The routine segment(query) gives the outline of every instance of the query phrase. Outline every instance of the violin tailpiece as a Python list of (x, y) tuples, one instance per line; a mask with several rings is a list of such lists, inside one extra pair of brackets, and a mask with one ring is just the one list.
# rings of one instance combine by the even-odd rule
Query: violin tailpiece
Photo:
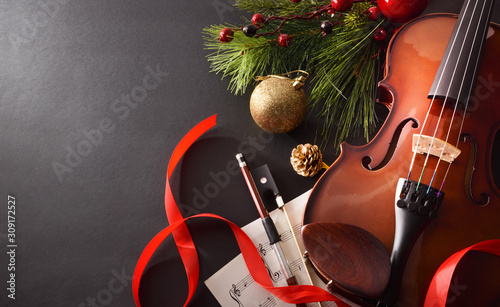
[(437, 213), (444, 198), (444, 192), (421, 183), (411, 180), (400, 178), (398, 184), (396, 195), (395, 214), (396, 212), (396, 228), (394, 242), (390, 259), (391, 265), (391, 272), (389, 282), (381, 301), (383, 306), (393, 306), (396, 302), (399, 295), (403, 273), (409, 256), (415, 243), (420, 235), (429, 224), (431, 220), (437, 217)]

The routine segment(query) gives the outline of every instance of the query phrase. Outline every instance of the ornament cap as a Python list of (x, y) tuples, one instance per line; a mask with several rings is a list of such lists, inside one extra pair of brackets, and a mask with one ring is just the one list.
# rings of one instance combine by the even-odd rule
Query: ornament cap
[(308, 77), (302, 76), (298, 76), (300, 77), (295, 78), (293, 84), (292, 84), (295, 89), (300, 89), (304, 84), (307, 78)]
[(296, 89), (300, 89), (305, 83), (309, 75), (310, 74), (306, 71), (302, 70), (296, 70), (289, 72), (278, 75), (259, 76), (255, 77), (256, 82), (257, 81), (261, 81), (265, 80), (269, 78), (279, 78), (287, 80), (291, 79), (287, 77), (285, 76), (294, 73), (302, 73), (303, 75), (297, 77), (292, 80), (293, 81), (292, 86)]

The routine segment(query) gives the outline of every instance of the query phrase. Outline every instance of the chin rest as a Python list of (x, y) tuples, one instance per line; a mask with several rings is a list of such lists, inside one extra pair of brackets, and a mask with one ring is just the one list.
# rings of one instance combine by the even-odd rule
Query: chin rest
[(361, 299), (379, 299), (383, 294), (388, 284), (391, 268), (390, 257), (383, 243), (369, 232), (363, 229), (353, 225), (337, 223), (311, 223), (302, 227), (302, 239), (309, 258), (319, 273), (329, 281), (329, 288), (339, 290), (345, 294), (353, 295)]

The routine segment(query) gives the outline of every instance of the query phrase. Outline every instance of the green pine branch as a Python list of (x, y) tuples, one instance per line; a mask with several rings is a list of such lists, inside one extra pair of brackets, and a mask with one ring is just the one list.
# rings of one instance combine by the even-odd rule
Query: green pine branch
[[(374, 126), (375, 118), (374, 105), (377, 80), (376, 73), (379, 66), (379, 57), (381, 44), (373, 39), (373, 33), (385, 21), (375, 22), (365, 17), (363, 13), (370, 5), (369, 3), (356, 3), (349, 13), (335, 16), (309, 20), (297, 19), (291, 20), (282, 25), (277, 33), (256, 38), (246, 36), (240, 31), (235, 31), (233, 40), (229, 43), (220, 43), (218, 39), (220, 30), (225, 27), (239, 29), (233, 25), (218, 25), (205, 28), (203, 32), (206, 47), (210, 52), (207, 58), (210, 63), (211, 71), (229, 79), (228, 89), (235, 94), (244, 94), (247, 88), (255, 83), (254, 77), (276, 74), (280, 74), (299, 69), (308, 71), (312, 77), (305, 83), (308, 85), (310, 112), (316, 112), (324, 124), (318, 132), (322, 137), (321, 147), (324, 148), (329, 141), (333, 141), (335, 148), (350, 135), (363, 130), (367, 138)], [(296, 3), (289, 0), (237, 0), (236, 5), (241, 9), (271, 14), (280, 14), (285, 11), (300, 14), (313, 11), (315, 7), (323, 6), (331, 1), (303, 1)], [(338, 22), (331, 33), (325, 36), (321, 35), (320, 26), (321, 22), (327, 19)], [(288, 34), (293, 37), (289, 48), (278, 46), (277, 39), (280, 32)], [(274, 20), (259, 29), (258, 33), (274, 32), (280, 25), (282, 20)], [(243, 25), (251, 22), (245, 19)]]
[[(234, 32), (234, 39), (229, 43), (221, 43), (217, 40), (220, 30), (225, 27), (238, 28), (233, 25), (221, 25), (208, 27), (203, 30), (206, 48), (212, 52), (206, 57), (210, 63), (211, 72), (221, 74), (223, 78), (230, 78), (228, 89), (236, 95), (245, 93), (247, 87), (254, 84), (254, 77), (281, 73), (299, 69), (307, 70), (311, 69), (310, 53), (305, 51), (314, 49), (322, 37), (319, 31), (320, 22), (315, 21), (316, 25), (315, 30), (310, 30), (310, 21), (298, 20), (292, 23), (287, 23), (280, 32), (292, 35), (293, 41), (289, 48), (279, 47), (277, 40), (278, 34), (256, 38), (246, 36), (240, 31)], [(273, 22), (262, 29), (262, 32), (276, 28), (279, 23)]]
[(313, 11), (315, 7), (323, 6), (328, 4), (332, 1), (328, 0), (319, 1), (317, 0), (304, 0), (298, 3), (288, 0), (236, 0), (235, 5), (238, 9), (252, 13), (260, 13), (266, 16), (276, 15), (285, 16), (291, 15), (304, 14)]
[(365, 136), (368, 141), (368, 136), (374, 125), (375, 120), (374, 105), (376, 85), (376, 73), (379, 62), (378, 55), (380, 51), (380, 44), (372, 39), (372, 34), (380, 25), (366, 22), (355, 27), (348, 25), (338, 29), (324, 41), (321, 47), (314, 57), (316, 64), (314, 68), (313, 86), (310, 92), (310, 102), (311, 108), (317, 111), (324, 120), (322, 132), (323, 139), (321, 147), (325, 147), (329, 140), (332, 132), (336, 131), (334, 137), (336, 146), (350, 135), (358, 132), (359, 128), (363, 128)]

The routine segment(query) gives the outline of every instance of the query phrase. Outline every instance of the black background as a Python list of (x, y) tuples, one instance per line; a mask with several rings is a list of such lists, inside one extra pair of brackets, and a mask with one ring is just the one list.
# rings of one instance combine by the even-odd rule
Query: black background
[[(222, 23), (241, 23), (241, 15), (252, 16), (234, 8), (230, 0), (191, 1), (117, 0), (61, 0), (25, 1), (0, 1), (0, 204), (1, 276), (0, 306), (86, 306), (89, 298), (94, 300), (119, 275), (124, 277), (107, 306), (133, 306), (131, 277), (140, 254), (150, 239), (167, 225), (163, 202), (167, 162), (177, 143), (197, 122), (217, 113), (217, 125), (194, 144), (173, 174), (173, 189), (176, 199), (188, 209), (187, 215), (202, 212), (216, 213), (242, 226), (259, 217), (241, 175), (232, 175), (204, 202), (195, 202), (197, 192), (216, 182), (214, 175), (225, 171), (241, 148), (247, 148), (250, 168), (268, 163), (286, 202), (311, 188), (317, 179), (307, 179), (296, 175), (289, 163), (290, 152), (296, 145), (314, 141), (316, 123), (313, 116), (292, 133), (272, 136), (272, 141), (255, 148), (246, 144), (263, 133), (252, 120), (248, 106), (251, 87), (244, 96), (235, 96), (227, 91), (228, 81), (210, 72), (201, 32), (205, 26)], [(167, 240), (153, 258), (144, 276), (141, 291), (142, 306), (181, 306), (188, 292), (182, 266), (171, 240)], [(224, 224), (208, 220), (199, 220), (189, 224), (199, 251), (201, 266), (200, 286), (190, 306), (219, 306), (203, 282), (239, 253), (231, 234)], [(18, 246), (16, 256), (16, 301), (7, 299), (6, 215), (8, 195), (16, 197), (16, 237)], [(162, 71), (157, 87), (147, 91), (144, 100), (133, 108), (114, 101), (132, 93), (148, 74), (148, 68)], [(81, 158), (58, 176), (53, 165), (67, 164), (66, 157), (71, 150), (83, 149), (87, 133), (94, 133), (100, 128), (102, 136)], [(462, 1), (431, 0), (426, 12), (458, 12)], [(324, 160), (330, 164), (337, 156), (333, 147), (324, 151)], [(499, 21), (497, 7), (492, 20)], [(363, 142), (354, 137), (353, 142)]]

